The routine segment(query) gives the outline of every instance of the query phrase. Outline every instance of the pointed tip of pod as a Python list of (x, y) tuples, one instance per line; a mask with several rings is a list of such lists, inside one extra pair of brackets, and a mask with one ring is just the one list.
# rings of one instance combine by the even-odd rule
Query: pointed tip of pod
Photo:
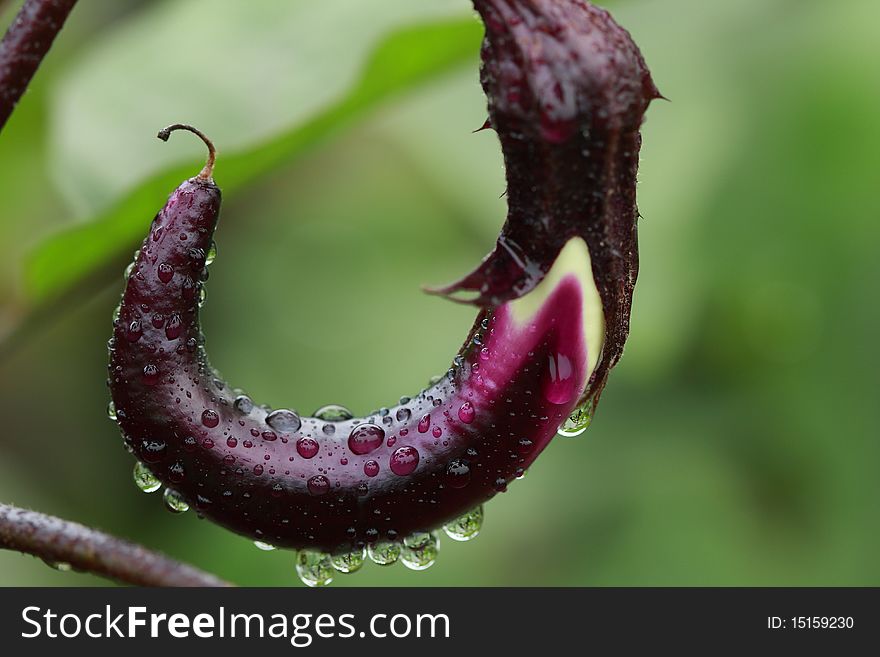
[(487, 27), (482, 55), (483, 63), (482, 83), (489, 97), (493, 126), (502, 126), (551, 143), (563, 143), (581, 130), (598, 124), (638, 126), (650, 101), (661, 96), (638, 48), (627, 31), (618, 25), (607, 11), (581, 0), (472, 0)]

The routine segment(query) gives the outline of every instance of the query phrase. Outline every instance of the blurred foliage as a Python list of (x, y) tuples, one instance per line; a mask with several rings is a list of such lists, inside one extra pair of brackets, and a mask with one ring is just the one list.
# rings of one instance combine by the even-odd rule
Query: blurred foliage
[[(362, 412), (420, 388), (431, 374), (444, 370), (473, 318), (470, 310), (421, 295), (418, 284), (444, 282), (469, 269), (491, 246), (504, 217), (503, 174), (497, 141), (490, 131), (470, 135), (485, 119), (485, 100), (477, 82), (478, 35), (465, 0), (209, 3), (205, 0), (147, 3), (108, 1), (80, 5), (0, 140), (0, 334), (14, 330), (35, 309), (33, 296), (60, 295), (31, 320), (0, 364), (4, 422), (0, 440), (0, 498), (97, 526), (170, 553), (244, 585), (295, 585), (292, 554), (259, 552), (247, 541), (190, 515), (174, 517), (131, 484), (131, 461), (106, 415), (105, 346), (122, 270), (108, 278), (100, 264), (129, 251), (178, 180), (196, 171), (198, 145), (181, 138), (166, 146), (152, 138), (162, 124), (183, 119), (204, 128), (220, 145), (217, 179), (227, 193), (204, 316), (213, 361), (234, 382), (269, 404), (294, 403), (304, 412), (333, 401)], [(633, 33), (669, 103), (655, 103), (645, 126), (639, 194), (642, 264), (628, 352), (613, 375), (594, 425), (581, 438), (556, 440), (523, 480), (487, 504), (483, 533), (468, 545), (444, 541), (437, 565), (423, 573), (370, 565), (333, 585), (880, 585), (880, 495), (877, 390), (880, 261), (875, 254), (880, 229), (874, 197), (880, 181), (880, 60), (877, 51), (880, 6), (874, 1), (742, 0), (731, 4), (696, 0), (617, 0), (613, 14)], [(93, 584), (95, 577), (54, 572), (33, 558), (0, 551), (0, 584)], [(291, 137), (341, 110), (348, 109), (318, 137)], [(58, 242), (56, 231), (85, 236), (84, 242)], [(384, 41), (387, 57), (368, 57)]]

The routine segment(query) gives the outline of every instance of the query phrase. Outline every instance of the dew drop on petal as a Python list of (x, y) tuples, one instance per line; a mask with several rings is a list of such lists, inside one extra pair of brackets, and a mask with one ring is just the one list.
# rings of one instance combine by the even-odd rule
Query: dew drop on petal
[(156, 385), (159, 381), (160, 378), (159, 367), (151, 363), (144, 366), (142, 373), (142, 380), (147, 385)]
[(331, 557), (331, 564), (333, 568), (339, 572), (347, 574), (355, 572), (362, 567), (366, 557), (366, 547), (359, 550), (346, 554), (336, 555)]
[(575, 437), (584, 433), (591, 423), (593, 407), (592, 401), (591, 401), (575, 409), (557, 430), (557, 434), (564, 437)]
[(429, 430), (431, 423), (431, 418), (430, 414), (426, 414), (419, 420), (418, 427), (418, 431), (421, 433), (425, 433)]
[(183, 513), (189, 510), (189, 505), (180, 493), (171, 488), (166, 488), (163, 493), (163, 501), (167, 510), (173, 513), (178, 514)]
[(469, 424), (473, 422), (475, 418), (475, 410), (471, 402), (467, 401), (461, 405), (458, 412), (458, 416), (461, 421), (466, 424)]
[(215, 261), (217, 254), (217, 250), (216, 243), (212, 240), (210, 244), (207, 252), (205, 256), (205, 266), (210, 266)]
[(305, 437), (297, 439), (296, 445), (296, 449), (299, 455), (306, 459), (310, 459), (317, 455), (319, 448), (318, 442), (313, 439)]
[(352, 412), (347, 408), (340, 405), (330, 404), (322, 407), (315, 411), (314, 416), (315, 417), (325, 422), (341, 422), (349, 420), (354, 417)]
[(246, 395), (238, 395), (233, 402), (233, 407), (239, 412), (246, 415), (250, 413), (254, 407), (254, 403), (250, 397)]
[(172, 280), (174, 274), (174, 270), (172, 266), (168, 264), (163, 262), (158, 265), (157, 272), (158, 277), (161, 282), (167, 284)]
[(448, 485), (453, 488), (463, 488), (467, 486), (471, 478), (471, 471), (469, 463), (464, 459), (459, 458), (451, 460), (447, 465), (445, 476), (445, 480)]
[(380, 541), (375, 543), (368, 545), (368, 554), (370, 559), (379, 566), (386, 566), (394, 564), (400, 557), (401, 553), (401, 544), (388, 541)]
[(209, 428), (213, 428), (218, 426), (220, 419), (218, 414), (215, 410), (207, 409), (202, 412), (201, 420), (203, 425)]
[(326, 494), (330, 489), (331, 485), (329, 479), (323, 475), (316, 475), (308, 479), (307, 483), (307, 487), (310, 493), (315, 496), (320, 496)]
[(357, 426), (353, 429), (348, 439), (348, 447), (355, 455), (363, 455), (368, 454), (380, 447), (384, 441), (385, 437), (385, 431), (377, 425), (370, 423), (365, 423)]
[(468, 541), (474, 538), (479, 534), (483, 521), (483, 507), (481, 505), (450, 523), (443, 526), (445, 533), (452, 539), (458, 541)]
[(310, 587), (321, 587), (329, 585), (332, 581), (334, 572), (329, 554), (308, 550), (302, 550), (297, 554), (296, 565), (296, 572), (303, 583)]
[(288, 409), (279, 409), (269, 414), (266, 418), (267, 424), (277, 431), (292, 433), (298, 431), (302, 424), (300, 417), (297, 413)]
[(425, 532), (417, 532), (405, 538), (400, 557), (402, 563), (407, 567), (413, 570), (424, 570), (433, 565), (436, 561), (439, 549), (439, 542), (437, 538), (434, 534)]
[(395, 450), (391, 456), (389, 464), (393, 473), (399, 476), (405, 476), (413, 473), (418, 465), (420, 457), (419, 453), (413, 446), (402, 446)]
[(143, 493), (152, 493), (160, 489), (162, 484), (148, 468), (145, 464), (138, 462), (134, 465), (133, 474), (133, 478), (136, 485)]

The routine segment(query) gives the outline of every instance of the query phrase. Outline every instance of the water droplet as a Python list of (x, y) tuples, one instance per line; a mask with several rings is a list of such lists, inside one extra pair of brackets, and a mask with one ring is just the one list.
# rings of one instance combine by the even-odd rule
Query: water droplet
[(543, 388), (544, 397), (552, 404), (566, 404), (573, 400), (576, 390), (575, 368), (568, 355), (561, 353), (557, 353), (548, 357), (548, 369)]
[(277, 549), (276, 547), (268, 543), (256, 540), (252, 543), (259, 549), (263, 551), (273, 551)]
[(391, 456), (389, 465), (392, 471), (399, 476), (405, 476), (414, 472), (418, 465), (420, 456), (418, 451), (414, 447), (408, 446), (401, 446)]
[(424, 570), (435, 564), (439, 548), (439, 542), (437, 538), (434, 534), (425, 532), (417, 532), (405, 538), (403, 547), (400, 556), (401, 562), (407, 567), (413, 570)]
[(72, 566), (70, 563), (59, 561), (54, 561), (46, 559), (42, 559), (46, 565), (55, 570), (62, 572), (68, 572), (72, 570)]
[(168, 477), (171, 482), (178, 483), (182, 482), (185, 478), (185, 470), (183, 464), (179, 462), (174, 462), (168, 469)]
[(431, 423), (431, 417), (428, 413), (419, 420), (418, 427), (418, 431), (421, 433), (425, 433), (429, 430)]
[(155, 439), (144, 439), (141, 444), (141, 456), (143, 460), (149, 463), (156, 463), (164, 460), (167, 452), (167, 446), (164, 441)]
[(251, 413), (254, 407), (254, 403), (250, 397), (246, 395), (238, 395), (233, 402), (233, 407), (239, 412), (246, 415)]
[(131, 276), (133, 272), (136, 265), (136, 261), (132, 261), (132, 262), (128, 264), (124, 271), (123, 277), (125, 282), (127, 282)]
[(185, 512), (190, 509), (189, 505), (180, 493), (170, 488), (165, 488), (163, 495), (163, 501), (167, 510), (177, 514)]
[(450, 523), (443, 526), (445, 533), (454, 540), (459, 541), (468, 541), (474, 538), (479, 534), (483, 521), (483, 507), (481, 505)]
[(314, 439), (303, 437), (297, 440), (296, 445), (297, 452), (304, 458), (309, 459), (313, 458), (319, 452), (319, 445)]
[(160, 489), (162, 484), (148, 468), (145, 464), (138, 462), (134, 465), (133, 474), (133, 478), (136, 485), (143, 493), (152, 493)]
[(115, 404), (112, 400), (108, 403), (107, 410), (107, 414), (109, 419), (113, 421), (117, 421), (117, 413)]
[(435, 386), (440, 383), (443, 379), (443, 375), (433, 375), (428, 381), (429, 388), (431, 386)]
[(332, 581), (334, 572), (331, 561), (330, 556), (323, 553), (308, 550), (304, 550), (297, 553), (296, 567), (296, 571), (302, 582), (310, 587), (321, 587), (329, 585)]
[(160, 378), (159, 368), (154, 364), (148, 364), (144, 366), (142, 373), (142, 381), (147, 385), (153, 385), (157, 384)]
[(262, 464), (257, 464), (253, 466), (253, 471), (255, 475), (260, 476), (264, 473), (264, 468)]
[(220, 419), (218, 414), (215, 410), (207, 409), (202, 412), (201, 420), (203, 425), (209, 428), (213, 428), (218, 426)]
[(141, 337), (143, 333), (140, 321), (134, 320), (126, 327), (125, 332), (125, 336), (128, 341), (133, 343), (138, 341)]
[(370, 423), (365, 423), (357, 426), (353, 429), (348, 439), (348, 447), (355, 455), (363, 455), (368, 454), (381, 446), (385, 438), (385, 431), (377, 425)]
[(437, 438), (441, 437), (442, 433), (442, 428), (439, 426), (435, 426), (432, 430), (432, 435), (436, 438)]
[(461, 406), (458, 412), (458, 416), (461, 421), (467, 424), (469, 424), (473, 422), (475, 418), (475, 411), (473, 406), (470, 401), (465, 401)]
[(261, 433), (261, 437), (265, 440), (271, 442), (277, 440), (277, 435), (274, 431), (266, 430)]
[(411, 416), (411, 411), (407, 408), (400, 408), (396, 413), (396, 419), (401, 422), (405, 422), (409, 420)]
[(269, 414), (266, 418), (266, 422), (274, 429), (278, 431), (291, 433), (299, 430), (302, 424), (300, 417), (296, 412), (288, 409), (279, 409)]
[(467, 486), (470, 481), (471, 475), (471, 471), (469, 463), (465, 459), (455, 458), (447, 464), (445, 480), (447, 484), (453, 488), (463, 488)]
[(183, 324), (180, 315), (176, 313), (173, 313), (168, 320), (165, 327), (165, 335), (168, 340), (174, 340), (180, 337), (183, 331)]
[(575, 437), (584, 433), (591, 423), (593, 408), (592, 399), (586, 403), (574, 410), (558, 429), (556, 434), (566, 437)]
[(401, 547), (399, 543), (383, 541), (368, 545), (368, 554), (370, 559), (375, 563), (381, 566), (386, 566), (394, 564), (400, 558), (401, 552)]
[(331, 485), (329, 479), (323, 475), (317, 475), (308, 479), (307, 486), (310, 493), (315, 496), (320, 496), (326, 494), (330, 489)]
[(361, 568), (366, 557), (366, 548), (365, 547), (357, 551), (346, 554), (338, 555), (331, 557), (331, 564), (334, 569), (342, 573), (348, 574), (355, 572)]
[(524, 456), (531, 452), (534, 446), (533, 441), (524, 438), (517, 441), (517, 452), (522, 456)]
[(215, 261), (217, 254), (217, 250), (216, 243), (212, 240), (205, 256), (205, 266), (210, 266)]
[(369, 460), (364, 463), (363, 470), (366, 476), (370, 477), (374, 477), (378, 475), (380, 468), (378, 462), (374, 460)]
[(340, 405), (330, 404), (322, 407), (315, 411), (314, 416), (315, 417), (325, 422), (341, 422), (349, 420), (354, 417), (352, 412), (347, 408)]
[(172, 266), (168, 264), (163, 262), (158, 265), (157, 271), (159, 280), (163, 283), (168, 284), (172, 279), (174, 274), (174, 270)]
[(322, 425), (322, 431), (324, 434), (329, 436), (334, 434), (336, 429), (334, 425), (329, 423)]
[(207, 293), (204, 285), (199, 285), (198, 292), (198, 305), (200, 308), (204, 305), (206, 301), (206, 297)]

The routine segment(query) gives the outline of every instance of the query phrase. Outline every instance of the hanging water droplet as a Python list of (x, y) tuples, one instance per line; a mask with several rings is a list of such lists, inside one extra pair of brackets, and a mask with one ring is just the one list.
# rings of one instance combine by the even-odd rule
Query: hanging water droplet
[(429, 378), (428, 385), (430, 386), (434, 386), (440, 383), (443, 379), (443, 375), (435, 375)]
[(413, 570), (425, 570), (435, 563), (439, 549), (439, 540), (433, 533), (421, 532), (417, 532), (405, 538), (403, 547), (400, 556), (401, 562), (407, 567)]
[(341, 422), (349, 420), (354, 417), (353, 413), (347, 408), (340, 405), (330, 404), (322, 407), (315, 411), (314, 416), (315, 417), (325, 422)]
[(183, 513), (189, 510), (189, 505), (180, 493), (170, 488), (166, 488), (163, 493), (163, 501), (167, 510), (176, 514)]
[(382, 566), (386, 566), (394, 564), (400, 557), (401, 553), (401, 544), (393, 542), (381, 541), (368, 546), (368, 554), (370, 559), (375, 563)]
[(304, 550), (298, 553), (296, 563), (296, 570), (298, 575), (303, 583), (310, 587), (321, 587), (329, 585), (332, 581), (334, 572), (329, 555), (319, 552)]
[(269, 414), (266, 418), (267, 424), (277, 431), (293, 433), (299, 430), (302, 423), (298, 414), (292, 410), (286, 409), (279, 409)]
[(575, 437), (584, 433), (591, 423), (592, 419), (593, 405), (592, 400), (590, 400), (573, 411), (557, 430), (558, 435), (566, 437)]
[(42, 559), (46, 565), (55, 570), (62, 572), (68, 572), (72, 570), (72, 566), (70, 563), (59, 561), (54, 561), (47, 559)]
[(123, 275), (125, 283), (127, 282), (134, 270), (136, 264), (133, 260), (126, 268)]
[(112, 321), (114, 324), (119, 320), (121, 312), (121, 301), (114, 309), (112, 315)]
[(362, 566), (366, 557), (366, 548), (361, 548), (360, 550), (345, 554), (338, 555), (331, 557), (331, 564), (334, 569), (342, 573), (349, 574), (359, 570)]
[(275, 546), (265, 542), (256, 540), (252, 543), (260, 550), (265, 551), (273, 551), (277, 549)]
[(133, 478), (136, 485), (143, 493), (153, 493), (161, 488), (161, 483), (143, 463), (137, 462), (134, 467), (133, 472)]
[(112, 400), (108, 403), (107, 410), (107, 414), (109, 419), (115, 422), (117, 421), (117, 413), (115, 404)]
[(454, 540), (459, 541), (468, 541), (474, 538), (479, 534), (483, 521), (483, 507), (481, 505), (450, 523), (443, 526), (445, 533)]
[(212, 240), (209, 247), (205, 257), (205, 266), (209, 266), (215, 261), (217, 254), (217, 250), (216, 243)]
[(199, 292), (198, 305), (200, 308), (205, 304), (206, 300), (206, 287), (203, 285), (199, 285)]

